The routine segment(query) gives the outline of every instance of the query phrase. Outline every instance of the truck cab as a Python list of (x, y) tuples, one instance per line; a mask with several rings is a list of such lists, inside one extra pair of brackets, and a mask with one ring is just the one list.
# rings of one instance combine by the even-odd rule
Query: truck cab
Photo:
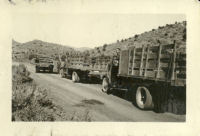
[(112, 60), (107, 64), (106, 73), (103, 78), (102, 83), (102, 90), (103, 92), (107, 92), (109, 91), (111, 86), (116, 86), (117, 84), (117, 78), (119, 67), (119, 56), (114, 56), (110, 59)]
[(42, 57), (37, 57), (35, 61), (35, 69), (36, 73), (40, 72), (41, 71), (47, 71), (51, 73), (53, 72), (53, 67), (54, 67), (53, 63), (53, 59), (46, 56), (40, 56)]

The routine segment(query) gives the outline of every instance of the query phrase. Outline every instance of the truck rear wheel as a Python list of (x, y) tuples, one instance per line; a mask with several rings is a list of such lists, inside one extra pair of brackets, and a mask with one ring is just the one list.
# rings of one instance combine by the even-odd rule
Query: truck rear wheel
[(106, 77), (104, 77), (102, 83), (102, 91), (106, 93), (108, 93), (109, 89), (109, 85), (108, 78)]
[(79, 76), (78, 76), (77, 72), (73, 72), (72, 75), (72, 81), (75, 82), (79, 82), (80, 80)]
[(149, 90), (147, 90), (149, 89), (143, 86), (139, 86), (137, 89), (136, 94), (136, 103), (139, 108), (144, 110), (149, 109), (153, 109), (154, 105), (153, 102), (152, 97)]

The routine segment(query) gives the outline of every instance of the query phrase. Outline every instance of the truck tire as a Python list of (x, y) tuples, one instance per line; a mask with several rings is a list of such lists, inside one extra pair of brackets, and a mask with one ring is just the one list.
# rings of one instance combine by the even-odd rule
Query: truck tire
[(102, 83), (102, 90), (103, 92), (108, 93), (109, 89), (109, 82), (107, 77), (104, 77)]
[(139, 108), (145, 110), (149, 109), (153, 109), (154, 106), (151, 94), (150, 93), (150, 92), (147, 87), (141, 86), (140, 85), (137, 89), (136, 94), (136, 103)]
[(78, 76), (77, 72), (73, 72), (72, 75), (72, 81), (75, 82), (79, 82), (80, 80), (79, 76)]

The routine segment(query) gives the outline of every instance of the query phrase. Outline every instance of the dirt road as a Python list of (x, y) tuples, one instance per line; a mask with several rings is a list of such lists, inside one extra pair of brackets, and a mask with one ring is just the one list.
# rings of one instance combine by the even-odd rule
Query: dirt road
[(107, 95), (101, 91), (101, 85), (97, 84), (77, 83), (73, 83), (70, 79), (60, 78), (58, 74), (40, 73), (35, 73), (34, 65), (26, 64), (28, 69), (31, 73), (31, 77), (41, 86), (49, 88), (51, 97), (67, 112), (71, 112), (75, 111), (83, 114), (86, 110), (90, 114), (92, 121), (117, 121), (144, 122), (155, 122), (153, 121), (160, 122), (181, 122), (185, 121), (185, 115), (177, 115), (170, 113), (156, 113), (152, 111), (143, 111), (132, 105), (132, 103), (116, 96), (112, 95)]

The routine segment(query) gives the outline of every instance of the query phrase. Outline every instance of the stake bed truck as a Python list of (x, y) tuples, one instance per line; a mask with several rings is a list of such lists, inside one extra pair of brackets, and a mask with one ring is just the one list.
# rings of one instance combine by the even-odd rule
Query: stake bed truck
[(132, 101), (141, 109), (155, 109), (162, 110), (162, 106), (168, 101), (169, 95), (173, 95), (177, 94), (185, 102), (186, 84), (186, 55), (185, 48), (177, 48), (175, 43), (167, 45), (151, 46), (133, 47), (127, 50), (121, 51), (119, 62), (119, 65), (115, 66), (112, 62), (107, 70), (107, 74), (104, 76), (102, 84), (102, 90), (105, 92), (120, 90), (125, 91), (129, 98), (131, 96)]

